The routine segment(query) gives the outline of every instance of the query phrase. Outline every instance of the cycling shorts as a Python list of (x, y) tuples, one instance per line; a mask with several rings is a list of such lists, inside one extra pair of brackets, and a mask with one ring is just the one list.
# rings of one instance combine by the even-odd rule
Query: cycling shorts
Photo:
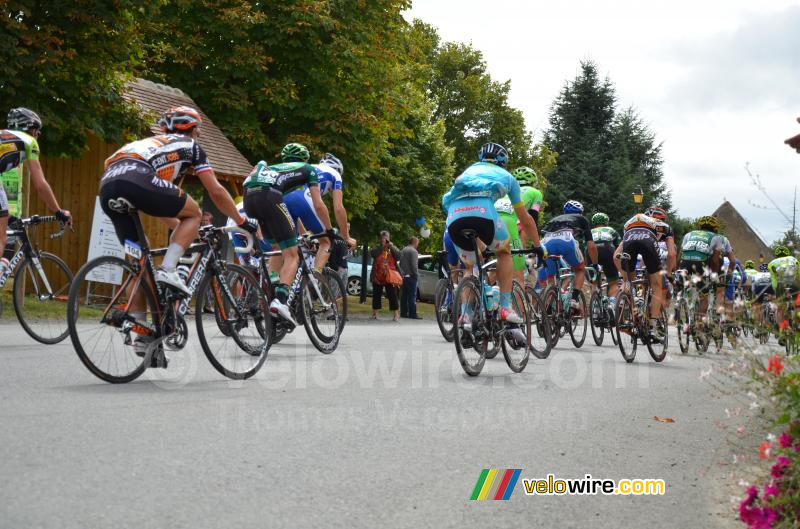
[[(548, 255), (560, 255), (574, 271), (584, 270), (585, 266), (582, 253), (579, 246), (578, 241), (573, 238), (570, 231), (568, 235), (564, 232), (558, 232), (551, 234), (547, 234), (542, 240), (542, 244), (546, 249)], [(555, 277), (558, 273), (558, 263), (548, 259), (546, 262), (546, 277), (550, 278)]]
[(154, 217), (165, 218), (176, 218), (185, 205), (189, 197), (180, 189), (169, 181), (159, 178), (150, 164), (139, 160), (123, 159), (109, 166), (101, 177), (100, 188), (98, 193), (102, 210), (111, 220), (120, 243), (124, 245), (125, 239), (140, 243), (134, 220), (130, 213), (121, 213), (110, 208), (109, 201), (124, 198), (134, 207), (141, 212)]
[(325, 232), (322, 222), (318, 216), (314, 207), (309, 188), (304, 187), (283, 195), (283, 199), (291, 215), (293, 220), (300, 219), (307, 230), (314, 234), (320, 234)]
[[(522, 242), (520, 237), (516, 215), (502, 214), (498, 214), (505, 225), (510, 237), (510, 248), (513, 250), (518, 250), (522, 249)], [(526, 266), (525, 259), (525, 255), (512, 255), (513, 263), (513, 271), (524, 270)]]
[(247, 216), (258, 220), (263, 234), (267, 241), (273, 246), (277, 245), (281, 250), (297, 246), (296, 228), (291, 215), (283, 199), (283, 195), (279, 190), (269, 187), (246, 188), (244, 200), (245, 212)]
[(2, 180), (0, 180), (0, 218), (8, 217), (9, 213), (9, 208), (7, 196), (4, 188), (2, 184)]
[(597, 243), (598, 263), (602, 268), (604, 274), (608, 282), (613, 282), (619, 280), (619, 272), (615, 265), (614, 257), (614, 253), (616, 249), (612, 243)]
[(461, 261), (470, 266), (476, 262), (473, 242), (463, 235), (462, 231), (467, 229), (474, 230), (489, 250), (498, 250), (509, 243), (509, 235), (504, 223), (500, 220), (493, 203), (488, 197), (458, 199), (451, 204), (447, 216), (447, 229), (453, 242), (458, 250)]
[(460, 262), (459, 257), (459, 253), (453, 242), (451, 236), (450, 238), (449, 232), (445, 231), (443, 241), (444, 250), (446, 254), (447, 262), (450, 268), (454, 268), (458, 266)]
[(636, 261), (636, 256), (641, 255), (643, 261), (648, 274), (655, 274), (662, 270), (661, 262), (658, 250), (658, 243), (655, 235), (647, 229), (631, 229), (623, 236), (623, 243), (622, 252), (630, 255), (632, 259), (623, 265), (623, 269), (630, 273), (635, 271)]

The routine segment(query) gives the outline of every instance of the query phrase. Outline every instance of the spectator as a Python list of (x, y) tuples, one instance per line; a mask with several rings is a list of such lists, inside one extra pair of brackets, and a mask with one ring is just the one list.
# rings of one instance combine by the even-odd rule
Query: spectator
[(212, 225), (213, 225), (214, 221), (213, 217), (213, 213), (207, 210), (206, 210), (202, 212), (201, 222), (201, 226)]
[[(398, 300), (398, 284), (402, 284), (402, 277), (399, 272), (397, 264), (401, 254), (400, 250), (391, 242), (389, 231), (380, 231), (380, 240), (379, 245), (371, 250), (370, 254), (373, 260), (371, 279), (373, 290), (372, 306), (373, 310), (371, 319), (377, 319), (378, 311), (382, 308), (381, 304), (382, 294), (385, 289), (390, 309), (393, 314), (392, 321), (399, 321)], [(399, 282), (394, 278), (400, 278)]]
[(403, 275), (403, 282), (401, 298), (401, 317), (413, 319), (423, 319), (417, 315), (416, 298), (418, 279), (418, 251), (417, 249), (419, 241), (417, 237), (411, 237), (407, 246), (402, 250), (399, 264), (401, 272)]

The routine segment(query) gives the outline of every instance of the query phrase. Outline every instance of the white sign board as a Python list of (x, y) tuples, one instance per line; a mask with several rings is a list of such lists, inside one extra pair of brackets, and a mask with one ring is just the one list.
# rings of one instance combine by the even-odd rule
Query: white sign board
[[(118, 240), (115, 229), (110, 219), (101, 209), (99, 197), (96, 197), (94, 213), (91, 231), (87, 262), (95, 258), (103, 256), (114, 256), (124, 259), (124, 251)], [(122, 268), (105, 266), (93, 269), (86, 278), (90, 281), (108, 283), (118, 285), (122, 283)]]

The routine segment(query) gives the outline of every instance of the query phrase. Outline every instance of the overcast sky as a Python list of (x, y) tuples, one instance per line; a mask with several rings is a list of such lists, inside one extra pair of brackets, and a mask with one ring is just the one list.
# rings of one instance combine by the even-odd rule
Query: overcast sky
[(693, 217), (711, 213), (727, 198), (769, 244), (788, 227), (778, 212), (756, 208), (750, 202), (768, 207), (769, 203), (751, 183), (743, 166), (749, 161), (753, 171), (760, 174), (767, 191), (791, 217), (793, 188), (800, 183), (800, 156), (782, 142), (800, 131), (795, 118), (800, 115), (800, 0), (742, 1), (677, 0), (644, 2), (640, 0), (570, 0), (566, 2), (519, 0), (416, 0), (406, 18), (419, 18), (438, 27), (443, 40), (469, 42), (482, 51), (493, 78), (512, 81), (511, 103), (524, 112), (529, 129), (539, 138), (546, 127), (550, 104), (567, 79), (575, 78), (581, 59), (592, 58), (615, 85), (620, 106), (634, 106), (664, 144), (665, 176), (680, 214)]

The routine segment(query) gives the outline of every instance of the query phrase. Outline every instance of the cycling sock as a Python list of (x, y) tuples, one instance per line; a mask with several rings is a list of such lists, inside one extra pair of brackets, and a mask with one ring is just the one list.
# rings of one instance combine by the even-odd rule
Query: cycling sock
[(181, 244), (171, 243), (170, 242), (160, 267), (169, 272), (175, 271), (178, 261), (185, 251)]
[(287, 303), (289, 292), (288, 286), (282, 283), (278, 283), (275, 287), (275, 298), (282, 303), (285, 304)]
[(503, 308), (511, 309), (511, 292), (501, 292), (500, 295), (500, 306)]

